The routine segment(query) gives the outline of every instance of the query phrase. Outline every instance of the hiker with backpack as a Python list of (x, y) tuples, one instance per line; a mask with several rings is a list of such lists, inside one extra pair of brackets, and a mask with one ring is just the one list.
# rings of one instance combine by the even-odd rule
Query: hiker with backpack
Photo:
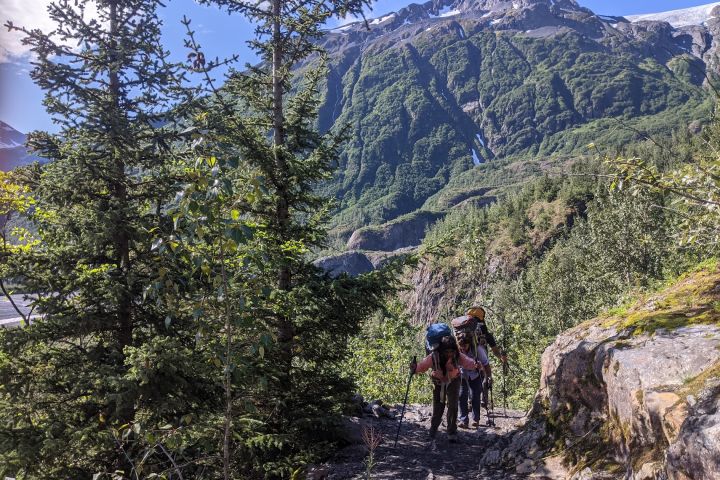
[[(496, 356), (506, 365), (507, 359), (506, 355), (497, 347), (494, 337), (485, 324), (485, 310), (481, 307), (471, 307), (464, 316), (453, 319), (452, 324), (461, 351), (472, 358), (488, 357), (487, 346), (491, 348)], [(473, 418), (472, 427), (479, 426), (481, 415), (481, 406), (488, 410), (488, 425), (494, 425), (491, 412), (492, 408), (488, 401), (489, 392), (492, 388), (492, 377), (483, 375), (483, 371), (461, 368), (461, 385), (459, 395), (459, 408), (460, 412), (459, 423), (460, 428), (469, 428), (469, 416), (468, 401), (469, 399)]]
[(410, 366), (411, 373), (424, 373), (432, 368), (431, 376), (434, 385), (433, 394), (433, 409), (430, 432), (430, 437), (434, 447), (436, 434), (442, 420), (442, 416), (447, 406), (447, 432), (449, 442), (453, 443), (457, 441), (457, 420), (458, 398), (460, 387), (460, 367), (470, 370), (482, 369), (489, 378), (490, 372), (487, 356), (481, 353), (476, 360), (460, 352), (458, 345), (449, 327), (444, 324), (432, 324), (428, 329), (426, 340), (426, 349), (430, 353), (418, 363), (413, 362)]
[(472, 307), (466, 311), (466, 316), (471, 317), (476, 319), (477, 324), (478, 341), (480, 345), (490, 347), (493, 353), (503, 364), (507, 364), (508, 359), (506, 353), (501, 350), (498, 346), (494, 336), (488, 329), (485, 318), (486, 314), (484, 307)]

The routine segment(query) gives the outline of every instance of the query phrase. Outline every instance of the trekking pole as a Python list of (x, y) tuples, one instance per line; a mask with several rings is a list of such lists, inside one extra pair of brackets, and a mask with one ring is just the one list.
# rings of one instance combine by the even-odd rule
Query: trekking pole
[[(409, 391), (410, 386), (412, 378), (415, 372), (413, 370), (410, 374), (407, 384), (406, 391), (403, 404), (401, 415), (398, 427), (394, 444), (393, 449), (397, 446), (398, 439), (407, 402)], [(414, 356), (412, 364), (416, 364), (416, 356)]]
[(492, 385), (491, 377), (486, 379), (487, 385), (487, 390), (490, 398), (486, 397), (487, 405), (486, 409), (487, 413), (487, 426), (491, 426), (494, 427), (495, 425), (493, 414), (494, 406), (493, 392)]
[(506, 362), (504, 363), (503, 364), (503, 382), (502, 389), (503, 401), (504, 415), (507, 419), (507, 397), (506, 382), (506, 378), (509, 372), (509, 368), (507, 362)]

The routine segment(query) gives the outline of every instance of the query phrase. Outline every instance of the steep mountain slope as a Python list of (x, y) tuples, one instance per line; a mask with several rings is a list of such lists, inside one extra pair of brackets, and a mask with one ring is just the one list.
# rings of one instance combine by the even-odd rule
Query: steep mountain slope
[(349, 124), (353, 134), (342, 154), (339, 177), (325, 189), (340, 200), (340, 210), (334, 219), (334, 234), (345, 241), (358, 226), (387, 221), (419, 208), (454, 178), (478, 164), (497, 159), (580, 152), (597, 137), (607, 145), (620, 145), (648, 134), (666, 133), (710, 114), (706, 76), (717, 71), (716, 52), (720, 21), (713, 17), (701, 24), (675, 28), (665, 22), (631, 22), (621, 17), (601, 17), (571, 0), (523, 0), (511, 2), (492, 0), (435, 0), (369, 21), (367, 29), (361, 21), (332, 30), (324, 41), (332, 59), (320, 121), (322, 130)]
[(43, 161), (38, 157), (29, 155), (25, 147), (26, 136), (0, 120), (0, 170), (4, 171), (8, 171), (20, 166), (29, 164), (38, 161)]

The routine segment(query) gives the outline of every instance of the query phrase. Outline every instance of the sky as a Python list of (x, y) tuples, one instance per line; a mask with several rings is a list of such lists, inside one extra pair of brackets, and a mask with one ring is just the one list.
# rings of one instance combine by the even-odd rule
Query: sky
[[(187, 53), (183, 45), (185, 29), (179, 21), (186, 14), (192, 21), (192, 25), (207, 57), (212, 58), (216, 57), (225, 58), (238, 53), (240, 61), (239, 67), (248, 62), (252, 63), (255, 57), (245, 44), (246, 40), (252, 36), (252, 26), (237, 15), (231, 16), (217, 8), (198, 5), (192, 0), (169, 0), (159, 13), (163, 21), (163, 43), (179, 61)], [(52, 131), (58, 130), (45, 112), (42, 103), (43, 93), (30, 79), (31, 58), (17, 35), (10, 33), (3, 27), (0, 31), (0, 119), (23, 133), (38, 129)], [(713, 3), (708, 0), (579, 0), (580, 4), (599, 14), (612, 15), (626, 15), (659, 12)], [(11, 19), (15, 24), (47, 31), (53, 26), (45, 11), (46, 7), (52, 0), (0, 0), (0, 25)], [(373, 3), (373, 10), (367, 12), (368, 18), (375, 17), (397, 10), (413, 2), (408, 0), (379, 0)], [(330, 28), (352, 19), (334, 21)], [(414, 3), (424, 3), (425, 0), (418, 0)]]

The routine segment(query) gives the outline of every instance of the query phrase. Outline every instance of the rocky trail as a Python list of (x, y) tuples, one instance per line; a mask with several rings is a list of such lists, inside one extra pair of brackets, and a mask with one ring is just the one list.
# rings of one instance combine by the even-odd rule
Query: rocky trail
[(340, 451), (328, 464), (316, 470), (316, 475), (307, 478), (326, 478), (330, 480), (365, 478), (368, 449), (362, 438), (363, 429), (367, 433), (372, 429), (383, 438), (375, 453), (375, 464), (372, 470), (372, 479), (419, 480), (475, 479), (493, 480), (523, 478), (528, 476), (505, 470), (481, 467), (481, 460), (488, 454), (499, 453), (509, 442), (511, 437), (526, 420), (522, 412), (508, 410), (505, 416), (502, 408), (495, 410), (495, 427), (485, 426), (487, 418), (483, 418), (478, 428), (458, 429), (459, 442), (454, 444), (448, 443), (444, 421), (438, 433), (436, 451), (431, 451), (429, 432), (432, 409), (431, 405), (409, 405), (406, 410), (397, 446), (393, 446), (399, 420), (369, 417), (351, 420), (354, 430), (353, 444)]

